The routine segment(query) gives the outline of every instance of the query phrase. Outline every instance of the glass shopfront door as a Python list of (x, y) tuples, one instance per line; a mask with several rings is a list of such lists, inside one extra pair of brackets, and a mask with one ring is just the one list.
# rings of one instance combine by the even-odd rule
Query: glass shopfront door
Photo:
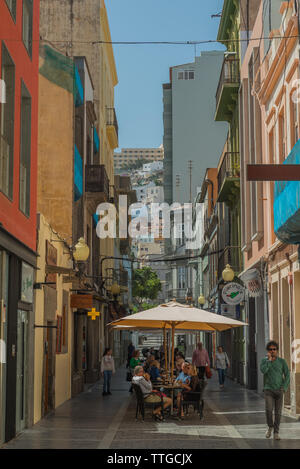
[(28, 347), (28, 317), (27, 319), (28, 312), (18, 310), (17, 333), (17, 370), (16, 393), (16, 433), (18, 433), (25, 428), (26, 414), (26, 406), (27, 398), (26, 400), (27, 388), (27, 367), (28, 359), (27, 361)]
[(0, 250), (0, 443), (3, 443), (5, 439), (5, 421), (6, 399), (6, 375), (7, 333), (7, 314), (8, 292), (8, 281), (9, 263), (8, 265), (9, 256), (4, 250)]

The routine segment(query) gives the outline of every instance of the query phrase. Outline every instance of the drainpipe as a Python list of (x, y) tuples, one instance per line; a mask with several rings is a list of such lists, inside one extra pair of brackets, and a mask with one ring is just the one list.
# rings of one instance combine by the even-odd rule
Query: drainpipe
[(208, 184), (210, 184), (212, 187), (211, 205), (211, 210), (213, 213), (214, 207), (214, 186), (213, 181), (212, 181), (209, 179), (205, 179), (205, 183)]
[(270, 337), (270, 333), (269, 312), (268, 290), (268, 260), (264, 260), (262, 257), (261, 262), (262, 284), (263, 293), (264, 309), (264, 322), (265, 336), (265, 340), (266, 344), (269, 341)]

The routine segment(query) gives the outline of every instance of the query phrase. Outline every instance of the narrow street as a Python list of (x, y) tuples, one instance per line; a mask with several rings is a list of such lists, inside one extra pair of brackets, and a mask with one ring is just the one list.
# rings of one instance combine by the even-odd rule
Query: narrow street
[(102, 397), (102, 383), (99, 382), (85, 392), (61, 405), (53, 414), (42, 420), (32, 428), (26, 430), (1, 448), (8, 449), (177, 449), (270, 449), (274, 448), (287, 449), (298, 449), (300, 445), (300, 421), (282, 416), (281, 433), (281, 441), (267, 440), (264, 435), (266, 429), (263, 399), (255, 393), (227, 380), (224, 391), (219, 390), (216, 373), (207, 386), (205, 394), (205, 408), (204, 419), (200, 422), (197, 415), (192, 413), (182, 421), (168, 418), (166, 422), (157, 423), (152, 420), (148, 410), (144, 423), (135, 421), (135, 397), (128, 393), (129, 384), (125, 381), (126, 370), (122, 368), (117, 371), (112, 383), (112, 396)]

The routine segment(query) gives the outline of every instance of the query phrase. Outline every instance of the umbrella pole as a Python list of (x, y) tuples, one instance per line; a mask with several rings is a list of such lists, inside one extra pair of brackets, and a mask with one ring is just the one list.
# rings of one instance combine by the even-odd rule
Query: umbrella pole
[(174, 364), (174, 348), (175, 330), (175, 325), (176, 324), (172, 323), (172, 345), (171, 362), (171, 380), (173, 384), (173, 380)]
[(167, 354), (167, 350), (166, 333), (166, 327), (165, 325), (163, 330), (164, 336), (164, 350), (165, 360), (165, 364), (166, 372), (168, 372), (168, 367), (167, 358), (168, 360)]

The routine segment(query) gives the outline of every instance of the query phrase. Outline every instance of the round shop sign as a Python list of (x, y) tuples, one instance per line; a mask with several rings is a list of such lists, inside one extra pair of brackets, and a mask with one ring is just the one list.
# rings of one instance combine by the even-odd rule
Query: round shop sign
[(243, 301), (244, 297), (244, 287), (238, 283), (232, 282), (226, 285), (225, 285), (222, 291), (222, 297), (225, 303), (229, 305), (237, 305), (241, 303)]

